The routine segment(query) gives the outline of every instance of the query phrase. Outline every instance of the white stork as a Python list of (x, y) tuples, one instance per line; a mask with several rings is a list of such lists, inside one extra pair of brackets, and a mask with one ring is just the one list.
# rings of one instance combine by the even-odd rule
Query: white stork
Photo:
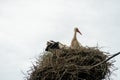
[(78, 49), (82, 46), (81, 45), (78, 41), (76, 36), (77, 34), (77, 32), (81, 34), (82, 36), (82, 34), (79, 30), (78, 28), (74, 28), (74, 36), (71, 42), (71, 44), (70, 48), (73, 49)]
[(47, 46), (45, 50), (45, 51), (49, 51), (51, 49), (69, 49), (69, 47), (59, 42), (56, 42), (52, 40), (48, 41), (47, 42)]

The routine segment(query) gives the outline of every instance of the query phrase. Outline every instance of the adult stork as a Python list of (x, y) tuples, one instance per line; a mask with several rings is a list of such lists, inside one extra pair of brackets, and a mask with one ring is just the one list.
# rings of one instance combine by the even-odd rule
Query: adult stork
[(82, 34), (78, 28), (76, 28), (78, 27), (74, 28), (74, 36), (71, 42), (70, 48), (73, 49), (78, 49), (82, 46), (81, 45), (78, 41), (77, 38), (76, 34), (77, 35), (78, 32), (81, 36)]

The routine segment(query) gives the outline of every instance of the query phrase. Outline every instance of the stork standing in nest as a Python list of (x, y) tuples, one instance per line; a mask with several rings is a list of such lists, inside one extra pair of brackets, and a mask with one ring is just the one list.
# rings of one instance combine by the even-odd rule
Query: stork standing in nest
[(73, 49), (80, 49), (81, 45), (78, 41), (77, 38), (77, 34), (78, 32), (81, 36), (82, 34), (79, 30), (78, 28), (74, 28), (74, 36), (71, 42), (71, 44), (70, 48)]

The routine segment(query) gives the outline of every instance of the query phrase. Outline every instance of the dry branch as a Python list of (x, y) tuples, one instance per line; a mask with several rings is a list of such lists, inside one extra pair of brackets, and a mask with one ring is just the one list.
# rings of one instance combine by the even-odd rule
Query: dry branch
[(91, 66), (91, 68), (89, 69), (91, 69), (104, 63), (108, 61), (116, 56), (120, 54), (120, 52), (119, 52), (115, 54), (108, 58), (109, 59), (104, 60), (101, 62), (93, 66)]

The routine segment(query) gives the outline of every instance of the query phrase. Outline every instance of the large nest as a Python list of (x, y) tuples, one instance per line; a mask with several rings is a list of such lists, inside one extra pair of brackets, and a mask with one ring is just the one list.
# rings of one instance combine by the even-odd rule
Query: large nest
[[(102, 51), (101, 51), (97, 48), (84, 47), (84, 48), (74, 50), (72, 49), (57, 49), (51, 50), (48, 52), (44, 52), (44, 55), (38, 59), (35, 65), (33, 65), (33, 68), (32, 68), (28, 78), (26, 79), (29, 80), (99, 80), (106, 79), (107, 75), (108, 77), (110, 73), (110, 68), (112, 63), (107, 61), (103, 63), (101, 63), (102, 62), (108, 58), (108, 54)], [(99, 64), (99, 65), (95, 66), (97, 64)]]

